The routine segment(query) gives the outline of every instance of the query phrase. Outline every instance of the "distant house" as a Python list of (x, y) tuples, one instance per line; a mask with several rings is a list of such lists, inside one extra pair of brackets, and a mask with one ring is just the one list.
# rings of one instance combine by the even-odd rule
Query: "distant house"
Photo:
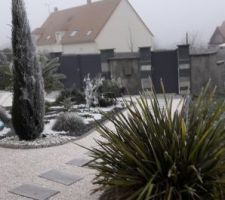
[(116, 52), (137, 52), (140, 47), (152, 47), (153, 43), (153, 35), (129, 2), (128, 0), (105, 0), (94, 2), (88, 0), (86, 5), (53, 12), (47, 19), (41, 27), (34, 30), (32, 33), (37, 46), (38, 51), (43, 52), (55, 53), (61, 52), (64, 54), (93, 54), (100, 53), (101, 50), (107, 50), (112, 49)]
[(209, 45), (212, 46), (217, 46), (225, 43), (225, 22), (223, 22), (221, 26), (217, 27), (212, 36), (209, 42)]

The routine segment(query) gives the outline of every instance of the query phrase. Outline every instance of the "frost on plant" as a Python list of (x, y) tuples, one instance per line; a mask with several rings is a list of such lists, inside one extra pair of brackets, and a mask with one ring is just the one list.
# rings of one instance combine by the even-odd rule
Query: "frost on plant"
[(44, 127), (43, 119), (44, 115), (44, 88), (42, 75), (42, 71), (37, 59), (35, 47), (32, 41), (30, 29), (27, 17), (23, 0), (12, 0), (12, 37), (13, 59), (13, 74), (14, 78), (13, 79), (14, 83), (13, 88), (14, 95), (13, 97), (12, 116), (12, 120), (15, 131), (19, 138), (25, 140), (33, 140), (39, 137)]
[(103, 84), (104, 78), (100, 76), (96, 77), (95, 79), (91, 79), (90, 76), (90, 74), (89, 74), (84, 78), (85, 88), (85, 93), (86, 107), (89, 108), (92, 106), (90, 105), (97, 105), (99, 104), (98, 99), (98, 91), (97, 91), (99, 87)]

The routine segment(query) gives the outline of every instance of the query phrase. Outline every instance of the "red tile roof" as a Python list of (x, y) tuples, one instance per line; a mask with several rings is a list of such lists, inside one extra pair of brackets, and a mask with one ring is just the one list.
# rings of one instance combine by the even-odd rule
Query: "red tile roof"
[[(56, 43), (56, 38), (55, 34), (60, 31), (63, 35), (61, 42), (63, 44), (70, 44), (79, 43), (92, 42), (95, 40), (99, 33), (107, 22), (110, 17), (121, 1), (122, 0), (104, 0), (102, 1), (94, 2), (81, 6), (59, 11), (53, 12), (47, 19), (40, 29), (35, 29), (33, 34), (40, 34), (40, 37), (37, 42), (37, 45), (47, 45)], [(71, 36), (74, 31), (78, 32), (73, 36)], [(91, 34), (87, 35), (88, 31)]]

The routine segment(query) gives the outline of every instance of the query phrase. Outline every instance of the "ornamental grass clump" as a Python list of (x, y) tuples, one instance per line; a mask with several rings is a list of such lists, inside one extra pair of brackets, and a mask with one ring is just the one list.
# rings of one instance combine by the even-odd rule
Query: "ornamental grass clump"
[(80, 117), (75, 113), (65, 112), (67, 113), (63, 113), (58, 116), (52, 128), (52, 130), (57, 131), (63, 131), (71, 133), (69, 134), (72, 135), (77, 136), (79, 135), (81, 130), (84, 129), (85, 125), (85, 124), (82, 118)]
[(164, 97), (165, 104), (164, 108), (160, 108), (159, 102), (155, 93), (142, 95), (136, 99), (136, 103), (132, 102), (132, 106), (127, 104), (128, 114), (111, 115), (107, 117), (115, 125), (115, 130), (111, 130), (100, 124), (98, 129), (104, 139), (97, 141), (100, 147), (96, 148), (90, 149), (93, 160), (88, 164), (90, 168), (97, 170), (97, 174), (93, 183), (99, 186), (95, 191), (104, 191), (101, 199), (114, 200), (207, 200), (225, 199), (225, 129), (224, 125), (225, 120), (222, 116), (225, 110), (225, 103), (214, 104), (213, 100), (214, 90), (212, 93), (207, 86), (196, 100), (190, 101), (188, 110), (185, 98), (179, 105), (174, 113), (172, 106), (172, 100), (165, 96)]

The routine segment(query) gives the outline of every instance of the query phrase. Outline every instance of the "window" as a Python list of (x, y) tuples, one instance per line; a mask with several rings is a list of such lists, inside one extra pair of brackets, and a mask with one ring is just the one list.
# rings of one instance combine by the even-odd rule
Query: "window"
[(74, 37), (78, 32), (79, 31), (75, 30), (70, 33), (70, 37)]
[(86, 34), (87, 37), (91, 35), (93, 31), (91, 30), (89, 30)]
[(55, 38), (57, 43), (59, 44), (61, 42), (65, 32), (63, 31), (59, 31), (55, 32)]

